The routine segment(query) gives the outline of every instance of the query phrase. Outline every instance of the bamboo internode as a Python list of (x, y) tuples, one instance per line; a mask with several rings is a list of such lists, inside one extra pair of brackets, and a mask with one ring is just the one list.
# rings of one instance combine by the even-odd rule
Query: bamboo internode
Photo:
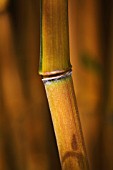
[(81, 129), (78, 112), (75, 96), (73, 88), (73, 84), (71, 75), (70, 71), (62, 75), (52, 78), (47, 79), (43, 79), (45, 86), (48, 99), (51, 111), (52, 118), (56, 135), (57, 143), (59, 151), (60, 157), (61, 162), (63, 169), (79, 169), (77, 170), (87, 169), (87, 159), (85, 154), (85, 150), (83, 142), (82, 134)]
[(40, 69), (40, 74), (45, 75), (49, 75), (64, 72), (65, 70), (69, 70), (71, 67), (70, 61), (69, 58), (69, 48), (68, 21), (68, 16), (67, 18), (68, 12), (67, 14), (68, 8), (68, 1), (66, 0), (42, 0), (41, 3), (41, 27), (41, 38), (40, 36), (41, 42), (41, 50)]

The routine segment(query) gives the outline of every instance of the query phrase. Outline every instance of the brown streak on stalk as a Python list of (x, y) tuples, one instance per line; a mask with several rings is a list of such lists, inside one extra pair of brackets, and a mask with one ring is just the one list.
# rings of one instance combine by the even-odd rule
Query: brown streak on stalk
[[(84, 165), (84, 159), (83, 161), (84, 158), (82, 154), (83, 153), (79, 153), (71, 151), (69, 152), (70, 151), (66, 152), (62, 159), (62, 166), (63, 164), (63, 167), (66, 162), (66, 159), (67, 161), (70, 157), (72, 159), (71, 163), (73, 167), (73, 165), (76, 160), (76, 164), (78, 164), (78, 166), (81, 170), (85, 168)], [(70, 166), (70, 168), (71, 168), (71, 167)], [(76, 167), (75, 166), (75, 168), (76, 168)]]
[(74, 151), (77, 150), (78, 146), (77, 145), (76, 136), (77, 135), (73, 134), (71, 145), (71, 146)]

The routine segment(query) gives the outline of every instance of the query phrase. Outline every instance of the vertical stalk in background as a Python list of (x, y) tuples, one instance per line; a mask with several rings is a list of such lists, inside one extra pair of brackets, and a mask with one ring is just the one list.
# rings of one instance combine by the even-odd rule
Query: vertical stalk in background
[(0, 0), (0, 13), (4, 12), (6, 10), (9, 0)]
[[(24, 151), (22, 152), (20, 145), (21, 145), (19, 138), (17, 139), (18, 132), (17, 127), (17, 120), (19, 117), (20, 103), (17, 104), (17, 100), (16, 99), (18, 95), (18, 100), (22, 94), (21, 91), (20, 83), (17, 69), (15, 59), (15, 54), (13, 37), (11, 20), (10, 16), (8, 12), (4, 12), (4, 14), (0, 15), (0, 65), (0, 69), (1, 89), (2, 93), (1, 94), (2, 102), (2, 106), (0, 112), (0, 116), (2, 127), (2, 137), (4, 154), (4, 158), (5, 166), (6, 166), (12, 169), (22, 168), (21, 160), (22, 154)], [(24, 107), (23, 101), (22, 102), (22, 111)], [(17, 155), (18, 159), (15, 159)], [(15, 153), (17, 154), (15, 157)]]
[(69, 56), (69, 46), (68, 23), (68, 0), (42, 0), (41, 3), (41, 45), (40, 68), (40, 73), (43, 77), (43, 81), (45, 85), (46, 91), (51, 112), (52, 119), (55, 133), (58, 147), (61, 164), (63, 170), (68, 170), (72, 169), (83, 170), (81, 169), (88, 170), (88, 164), (82, 133), (79, 117), (75, 96), (71, 74), (71, 66)]
[(100, 146), (100, 137), (102, 116), (101, 112), (102, 102), (102, 85), (103, 63), (101, 51), (100, 36), (100, 12), (99, 1), (97, 0), (85, 0), (77, 1), (73, 0), (69, 2), (70, 29), (70, 41), (71, 51), (70, 49), (71, 56), (71, 60), (73, 64), (73, 75), (74, 85), (76, 89), (76, 93), (78, 105), (80, 112), (80, 116), (83, 127), (84, 138), (86, 143), (87, 153), (88, 151), (90, 165), (91, 169), (99, 169), (100, 163), (100, 155), (101, 153), (99, 148)]
[(103, 9), (102, 7), (102, 11), (102, 32), (102, 45), (104, 61), (104, 89), (103, 108), (103, 130), (102, 148), (103, 149), (102, 156), (102, 169), (105, 170), (109, 170), (113, 169), (113, 3), (112, 1), (108, 1), (103, 3), (103, 1), (101, 1)]
[[(16, 154), (15, 159), (20, 160), (19, 164), (21, 167), (20, 169), (24, 169), (30, 170), (34, 169), (43, 170), (47, 170), (54, 169), (54, 165), (56, 170), (59, 169), (60, 164), (58, 158), (57, 150), (55, 144), (51, 122), (47, 101), (45, 97), (45, 92), (43, 88), (43, 85), (39, 76), (37, 78), (37, 66), (39, 54), (39, 33), (40, 35), (39, 26), (39, 12), (40, 10), (39, 1), (35, 0), (18, 0), (14, 1), (11, 1), (10, 8), (11, 16), (13, 27), (14, 45), (16, 53), (13, 59), (10, 54), (9, 56), (11, 64), (9, 64), (8, 67), (9, 68), (8, 73), (11, 73), (11, 69), (13, 72), (13, 74), (10, 74), (8, 78), (6, 73), (6, 79), (10, 80), (10, 90), (11, 95), (9, 96), (9, 91), (6, 92), (9, 97), (9, 101), (12, 101), (11, 106), (11, 113), (13, 109), (14, 115), (20, 117), (15, 120), (15, 128), (13, 128), (16, 132), (18, 129), (18, 133), (16, 133), (18, 142), (20, 147)], [(5, 92), (8, 86), (3, 79), (4, 85), (3, 87)], [(2, 74), (6, 71), (4, 69), (6, 62), (4, 62), (3, 67)], [(51, 163), (50, 156), (55, 155), (54, 159)], [(15, 97), (15, 94), (19, 93), (18, 98)], [(14, 118), (11, 114), (11, 120)], [(14, 61), (14, 66), (11, 65)], [(12, 90), (11, 86), (13, 88), (13, 92)], [(48, 140), (49, 137), (50, 143)]]

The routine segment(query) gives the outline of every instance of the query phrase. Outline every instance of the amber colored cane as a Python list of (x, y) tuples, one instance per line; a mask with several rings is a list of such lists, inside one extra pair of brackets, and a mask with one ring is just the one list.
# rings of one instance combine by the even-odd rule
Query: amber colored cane
[(40, 27), (41, 31), (40, 36), (41, 43), (40, 56), (40, 68), (39, 73), (43, 76), (43, 80), (45, 87), (49, 104), (55, 133), (57, 142), (58, 148), (61, 164), (63, 170), (87, 170), (89, 169), (87, 157), (84, 143), (78, 111), (77, 106), (72, 79), (71, 72), (72, 74), (69, 53), (69, 43), (68, 12), (68, 0), (41, 0), (41, 22)]

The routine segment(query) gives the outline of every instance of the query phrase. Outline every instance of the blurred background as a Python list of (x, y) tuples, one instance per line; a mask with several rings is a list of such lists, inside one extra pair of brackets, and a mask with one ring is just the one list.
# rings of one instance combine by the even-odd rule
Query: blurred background
[[(43, 84), (41, 78), (38, 74), (40, 39), (40, 4), (39, 0), (0, 0), (0, 170), (61, 170), (57, 147), (52, 123), (49, 109)], [(69, 22), (70, 44), (70, 52), (71, 62), (73, 66), (73, 74), (74, 86), (77, 99), (84, 136), (91, 170), (113, 170), (113, 5), (112, 0), (69, 0)]]

